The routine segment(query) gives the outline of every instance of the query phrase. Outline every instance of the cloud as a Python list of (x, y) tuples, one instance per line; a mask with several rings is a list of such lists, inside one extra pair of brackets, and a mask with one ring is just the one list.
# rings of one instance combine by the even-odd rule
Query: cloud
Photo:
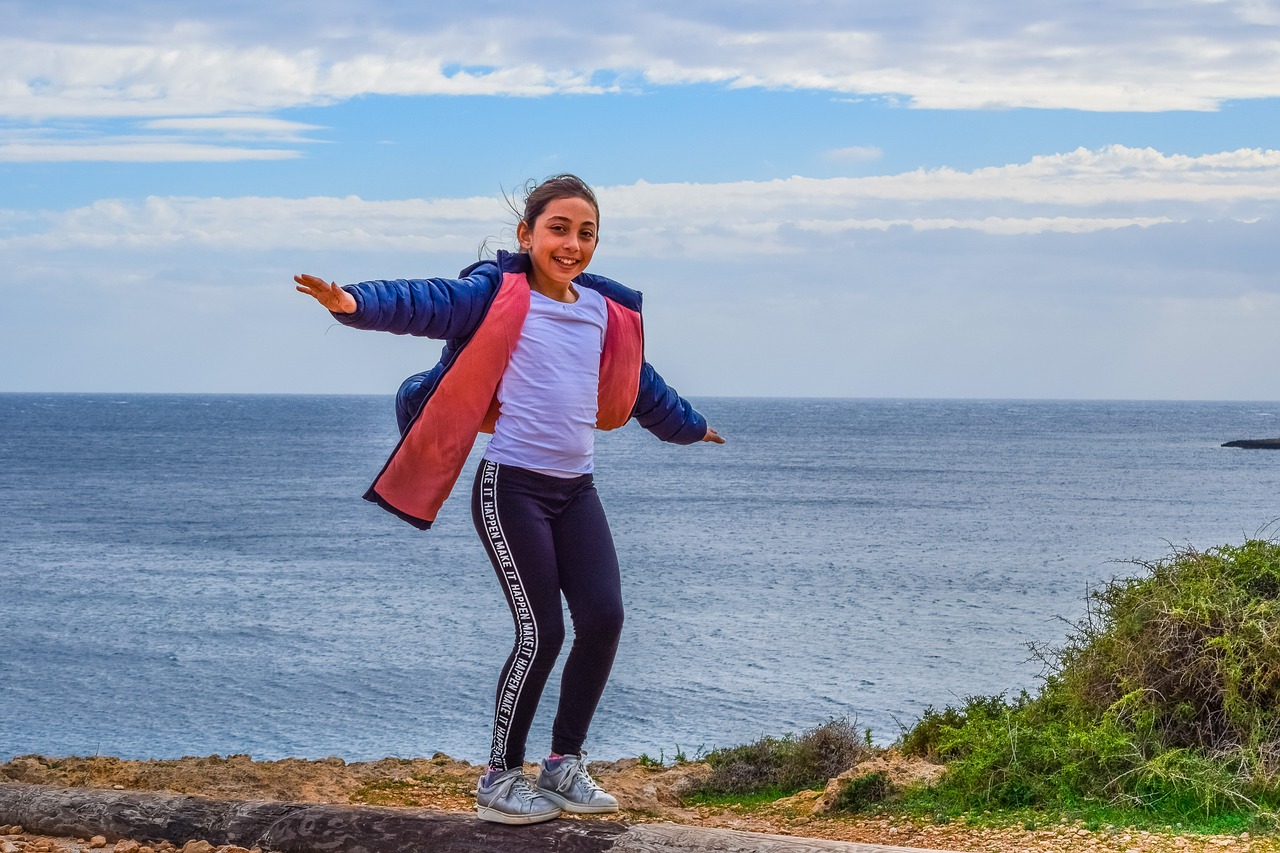
[(241, 148), (218, 145), (143, 140), (107, 139), (93, 142), (57, 144), (19, 143), (0, 143), (0, 162), (226, 162), (256, 160), (277, 160), (292, 159), (301, 155), (297, 150), (255, 148)]
[(310, 141), (304, 132), (323, 129), (323, 126), (260, 116), (220, 116), (207, 117), (156, 119), (144, 122), (144, 127), (151, 130), (180, 131), (219, 134), (234, 138), (263, 138), (289, 142)]
[[(441, 38), (395, 37), (385, 52), (327, 54), (315, 48), (294, 52), (260, 44), (230, 45), (206, 42), (205, 33), (181, 28), (151, 42), (107, 45), (36, 42), (0, 37), (0, 55), (7, 57), (0, 69), (0, 115), (29, 119), (65, 117), (139, 117), (265, 111), (302, 105), (322, 105), (367, 94), (398, 95), (503, 95), (532, 96), (563, 92), (598, 92), (602, 89), (589, 83), (590, 72), (551, 69), (528, 64), (487, 67), (460, 66), (457, 52), (432, 49)], [(367, 48), (382, 47), (386, 39), (374, 36)]]
[(850, 146), (827, 151), (825, 155), (829, 160), (852, 162), (868, 162), (878, 160), (883, 156), (883, 152), (880, 148), (873, 146)]
[(353, 5), (213, 7), (176, 3), (165, 12), (147, 4), (113, 4), (110, 14), (86, 7), (70, 16), (37, 4), (18, 3), (13, 26), (0, 41), (0, 115), (17, 117), (217, 115), (331, 103), (368, 94), (537, 96), (556, 92), (601, 93), (629, 88), (694, 84), (812, 90), (903, 98), (908, 105), (938, 109), (1020, 107), (1139, 111), (1215, 109), (1227, 99), (1280, 97), (1280, 24), (1274, 4), (1243, 0), (1215, 3), (1175, 0), (1157, 6), (1137, 0), (1100, 4), (1029, 4), (995, 0), (972, 4), (817, 1), (777, 8), (754, 2), (737, 3), (731, 16), (713, 2), (643, 3), (636, 1), (554, 18), (530, 16), (525, 8), (501, 1), (424, 10), (387, 2)]
[(306, 131), (319, 130), (321, 126), (259, 116), (219, 116), (158, 119), (140, 122), (133, 132), (87, 132), (82, 125), (65, 126), (55, 123), (36, 128), (0, 131), (0, 162), (223, 162), (294, 159), (303, 155), (297, 146), (317, 142), (306, 135)]
[(151, 197), (142, 201), (104, 200), (60, 213), (45, 212), (21, 216), (12, 211), (0, 220), (0, 228), (8, 224), (9, 234), (0, 231), (0, 248), (54, 249), (75, 246), (133, 251), (191, 246), (249, 251), (342, 249), (348, 251), (473, 251), (481, 238), (501, 222), (505, 209), (500, 199), (476, 199), (369, 201), (354, 197), (342, 198), (322, 197), (295, 199), (250, 197), (228, 198)]
[[(1280, 284), (1274, 274), (1280, 153), (1249, 149), (1192, 156), (1113, 146), (1055, 154), (973, 171), (942, 169), (870, 177), (689, 184), (632, 184), (599, 188), (604, 228), (594, 271), (645, 289), (648, 354), (681, 391), (692, 394), (1276, 398), (1274, 327), (1280, 323)], [(5, 378), (7, 389), (227, 390), (382, 393), (434, 360), (439, 345), (343, 330), (291, 290), (290, 275), (306, 270), (338, 280), (450, 274), (474, 258), (481, 238), (502, 236), (510, 215), (499, 197), (375, 200), (357, 198), (155, 197), (142, 200), (104, 200), (60, 210), (0, 210), (0, 288), (16, 324), (0, 341), (0, 358), (32, 366)]]
[[(783, 254), (805, 252), (817, 240), (844, 233), (901, 229), (913, 231), (972, 231), (995, 235), (1080, 234), (1129, 228), (1151, 228), (1176, 222), (1273, 219), (1280, 199), (1280, 151), (1249, 149), (1196, 156), (1166, 154), (1150, 149), (1111, 147), (1035, 157), (1023, 163), (965, 171), (943, 168), (883, 176), (820, 179), (799, 177), (771, 181), (710, 184), (639, 184), (598, 188), (604, 214), (602, 238), (608, 251), (618, 256)], [(41, 213), (39, 229), (4, 228), (17, 214), (0, 219), (0, 246), (33, 245), (137, 248), (192, 244), (243, 249), (343, 249), (353, 251), (471, 251), (482, 238), (510, 226), (500, 198), (371, 201), (358, 198), (152, 198), (140, 202), (107, 200), (67, 211)]]

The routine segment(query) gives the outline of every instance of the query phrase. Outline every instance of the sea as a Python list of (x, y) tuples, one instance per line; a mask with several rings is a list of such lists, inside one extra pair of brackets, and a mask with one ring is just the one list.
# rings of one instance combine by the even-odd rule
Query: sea
[[(627, 615), (618, 659), (586, 745), (592, 760), (642, 755), (668, 760), (845, 719), (887, 744), (924, 712), (975, 696), (1035, 690), (1044, 672), (1032, 649), (1060, 646), (1085, 613), (1088, 591), (1187, 547), (1202, 549), (1275, 534), (1280, 513), (1280, 453), (1221, 448), (1227, 439), (1280, 436), (1280, 402), (1212, 402), (695, 398), (727, 444), (665, 445), (635, 425), (597, 437), (597, 482), (619, 550)], [(479, 763), (487, 756), (496, 677), (513, 640), (510, 615), (470, 520), (467, 493), (483, 438), (432, 531), (420, 532), (360, 498), (396, 440), (392, 400), (383, 396), (24, 394), (0, 394), (0, 761), (28, 753), (155, 759), (248, 753), (257, 759), (447, 755)], [(529, 755), (547, 750), (558, 685), (552, 677), (530, 737)]]

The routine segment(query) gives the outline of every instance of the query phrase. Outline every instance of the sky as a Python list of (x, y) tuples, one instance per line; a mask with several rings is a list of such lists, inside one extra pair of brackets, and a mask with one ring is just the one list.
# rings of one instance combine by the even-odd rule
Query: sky
[(629, 0), (587, 6), (474, 2), (88, 2), (0, 0), (0, 392), (393, 393), (402, 378), (436, 362), (438, 342), (344, 329), (292, 288), (292, 274), (305, 271), (337, 281), (454, 276), (487, 246), (511, 246), (514, 221), (503, 200), (532, 179), (571, 170), (598, 188), (601, 242), (590, 269), (644, 292), (648, 360), (686, 396), (774, 396), (1280, 400), (1280, 353), (1280, 1), (1176, 0), (906, 2)]

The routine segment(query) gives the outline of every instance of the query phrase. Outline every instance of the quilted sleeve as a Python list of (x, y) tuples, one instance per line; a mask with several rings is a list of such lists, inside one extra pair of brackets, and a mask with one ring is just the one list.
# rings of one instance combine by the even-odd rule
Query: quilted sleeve
[(499, 284), (497, 266), (483, 264), (464, 279), (409, 279), (368, 281), (343, 287), (357, 300), (357, 311), (347, 314), (333, 314), (340, 323), (354, 328), (444, 339), (455, 339), (469, 335), (479, 323)]
[(667, 384), (649, 363), (645, 362), (642, 367), (638, 395), (632, 414), (641, 425), (662, 440), (678, 444), (691, 444), (699, 441), (706, 435), (707, 425), (705, 418), (694, 409), (692, 405)]

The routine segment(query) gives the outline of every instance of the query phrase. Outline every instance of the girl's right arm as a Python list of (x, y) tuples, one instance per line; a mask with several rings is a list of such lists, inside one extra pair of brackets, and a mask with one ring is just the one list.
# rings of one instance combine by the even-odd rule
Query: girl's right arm
[(474, 330), (501, 281), (495, 264), (479, 264), (463, 279), (426, 279), (371, 281), (341, 287), (314, 276), (303, 274), (295, 276), (298, 291), (311, 296), (328, 309), (339, 322), (355, 328), (445, 339), (461, 338)]

